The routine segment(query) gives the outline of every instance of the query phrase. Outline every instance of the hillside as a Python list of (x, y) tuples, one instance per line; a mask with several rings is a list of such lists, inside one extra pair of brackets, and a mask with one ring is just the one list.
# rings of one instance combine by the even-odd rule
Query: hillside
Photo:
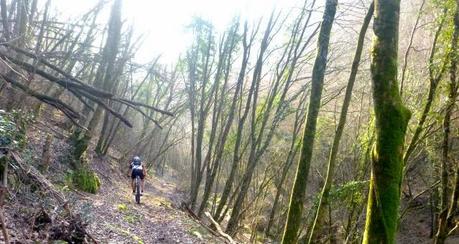
[[(135, 203), (132, 193), (128, 187), (129, 179), (121, 170), (121, 164), (110, 155), (101, 159), (92, 154), (88, 156), (91, 163), (91, 167), (97, 174), (101, 182), (100, 190), (96, 194), (92, 194), (79, 191), (68, 182), (66, 175), (70, 170), (64, 159), (69, 147), (66, 132), (50, 122), (38, 122), (31, 125), (27, 133), (28, 143), (24, 151), (15, 153), (15, 157), (22, 159), (24, 164), (30, 167), (30, 172), (22, 172), (22, 176), (18, 178), (13, 175), (11, 194), (6, 200), (5, 209), (7, 230), (13, 243), (28, 243), (32, 241), (45, 242), (56, 240), (74, 241), (82, 237), (87, 241), (102, 243), (221, 243), (223, 240), (216, 237), (181, 209), (183, 193), (178, 191), (171, 179), (158, 178), (152, 174), (147, 177), (145, 193), (139, 205)], [(54, 138), (50, 149), (51, 153), (51, 163), (47, 173), (39, 177), (31, 177), (32, 174), (41, 174), (35, 169), (40, 168), (40, 157), (47, 134), (52, 134)], [(64, 196), (65, 201), (63, 205), (52, 196), (56, 195), (55, 191)], [(50, 182), (49, 188), (44, 190), (42, 180), (47, 178)], [(70, 209), (74, 217), (69, 217), (66, 208)]]

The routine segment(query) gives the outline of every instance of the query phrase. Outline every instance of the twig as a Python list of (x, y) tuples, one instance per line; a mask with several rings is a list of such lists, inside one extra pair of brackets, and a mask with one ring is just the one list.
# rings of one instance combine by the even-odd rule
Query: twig
[[(189, 208), (187, 204), (183, 203), (182, 202), (182, 207), (188, 214), (192, 219), (203, 227), (213, 235), (217, 237), (223, 238), (224, 241), (231, 244), (235, 244), (236, 242), (233, 241), (232, 243), (221, 234), (216, 231), (212, 229), (201, 221), (199, 217)], [(223, 231), (222, 232), (223, 234)]]
[(422, 191), (415, 196), (413, 198), (408, 201), (407, 206), (401, 213), (399, 219), (399, 220), (403, 219), (403, 218), (406, 214), (410, 208), (410, 204), (419, 197), (423, 195), (425, 193), (431, 190), (435, 187), (441, 182), (439, 181), (438, 181), (433, 184), (433, 185), (426, 189)]
[(230, 244), (234, 244), (236, 243), (232, 238), (232, 237), (225, 233), (223, 231), (218, 223), (214, 220), (209, 212), (204, 212), (205, 216), (209, 219), (212, 224), (216, 229), (219, 234), (226, 239)]
[(447, 236), (449, 236), (453, 234), (455, 230), (456, 231), (459, 227), (459, 223), (456, 223), (455, 227), (454, 227), (448, 232)]
[(112, 100), (117, 101), (126, 104), (126, 105), (129, 104), (136, 106), (143, 107), (153, 110), (160, 113), (165, 114), (169, 116), (174, 116), (174, 114), (168, 111), (163, 110), (149, 105), (133, 101), (127, 100), (128, 99), (119, 98), (115, 98)]

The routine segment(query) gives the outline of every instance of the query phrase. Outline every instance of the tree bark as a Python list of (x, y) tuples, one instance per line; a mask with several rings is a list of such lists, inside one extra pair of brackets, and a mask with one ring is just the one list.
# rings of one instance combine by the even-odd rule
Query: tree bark
[[(229, 109), (229, 113), (225, 121), (223, 122), (220, 130), (218, 136), (216, 134), (219, 120), (223, 113), (224, 98), (226, 95), (230, 72), (232, 65), (232, 56), (236, 46), (236, 38), (239, 22), (237, 22), (229, 29), (227, 39), (222, 43), (223, 49), (219, 58), (219, 64), (217, 70), (217, 74), (215, 77), (215, 81), (217, 88), (215, 92), (213, 117), (212, 118), (212, 127), (210, 135), (209, 148), (205, 159), (206, 167), (206, 180), (202, 200), (198, 212), (198, 216), (201, 217), (207, 205), (215, 178), (221, 162), (226, 142), (234, 117), (236, 109), (236, 104), (239, 97), (240, 91), (242, 88), (243, 82), (238, 80), (231, 104)], [(220, 78), (224, 75), (224, 83), (219, 90), (218, 87)], [(212, 145), (216, 138), (216, 145), (214, 151)], [(215, 156), (211, 157), (213, 150)]]
[(303, 203), (306, 190), (307, 181), (312, 155), (316, 129), (317, 120), (320, 107), (323, 86), (326, 67), (331, 30), (336, 12), (337, 0), (327, 0), (319, 34), (317, 54), (313, 68), (311, 94), (308, 111), (307, 120), (305, 125), (300, 158), (297, 170), (292, 193), (290, 199), (289, 210), (282, 240), (284, 244), (296, 243), (298, 236), (298, 231), (300, 227), (300, 222), (302, 217)]
[(375, 0), (374, 31), (371, 66), (374, 110), (375, 114), (376, 142), (372, 155), (372, 168), (363, 243), (395, 243), (395, 236), (397, 228), (403, 163), (402, 157), (405, 133), (410, 116), (410, 111), (404, 107), (400, 97), (397, 76), (398, 28), (399, 24), (400, 0)]
[[(196, 39), (190, 57), (188, 57), (189, 75), (189, 79), (190, 85), (189, 89), (190, 109), (192, 124), (192, 148), (193, 152), (192, 165), (192, 179), (190, 193), (190, 198), (189, 202), (192, 210), (196, 205), (203, 173), (204, 172), (202, 155), (203, 153), (203, 146), (204, 134), (206, 127), (206, 123), (210, 106), (213, 100), (212, 96), (215, 90), (215, 84), (209, 84), (212, 71), (213, 59), (213, 44), (214, 40), (212, 28), (205, 23), (198, 22), (195, 27)], [(201, 80), (201, 84), (196, 83)], [(199, 58), (202, 61), (198, 62)]]
[(48, 171), (51, 159), (51, 152), (50, 150), (52, 145), (53, 139), (53, 135), (49, 133), (48, 135), (47, 133), (46, 139), (43, 146), (41, 164), (42, 164), (43, 172), (47, 173)]
[[(103, 51), (102, 63), (100, 65), (96, 76), (95, 87), (107, 90), (111, 90), (110, 88), (111, 83), (115, 77), (113, 77), (115, 66), (115, 61), (120, 43), (121, 33), (121, 0), (116, 0), (113, 5), (109, 23), (108, 34), (106, 42)], [(74, 156), (75, 160), (80, 160), (83, 154), (86, 150), (93, 135), (94, 134), (101, 117), (104, 111), (102, 107), (98, 104), (87, 126), (87, 131), (83, 132), (75, 132), (74, 136), (78, 145), (75, 149)]]
[(265, 235), (268, 236), (270, 235), (271, 229), (274, 223), (275, 216), (280, 200), (282, 189), (288, 173), (294, 161), (299, 150), (301, 144), (297, 140), (299, 133), (301, 130), (302, 124), (304, 124), (307, 105), (305, 101), (307, 100), (308, 90), (305, 89), (303, 94), (300, 100), (295, 114), (295, 118), (290, 147), (287, 157), (282, 167), (280, 178), (276, 186), (276, 192), (273, 204), (270, 212), (267, 226), (265, 230)]

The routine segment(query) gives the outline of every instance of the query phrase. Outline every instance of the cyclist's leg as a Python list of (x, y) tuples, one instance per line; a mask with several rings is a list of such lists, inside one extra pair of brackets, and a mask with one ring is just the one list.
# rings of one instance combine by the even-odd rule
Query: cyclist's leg
[(134, 194), (135, 192), (135, 179), (132, 179), (131, 182), (131, 187)]
[(132, 188), (134, 194), (135, 192), (135, 177), (136, 175), (134, 170), (132, 170), (131, 175), (131, 186)]
[(144, 179), (141, 179), (141, 191), (143, 194), (144, 190)]
[(142, 194), (144, 190), (144, 180), (145, 176), (142, 171), (141, 173), (140, 171), (141, 185), (141, 190)]

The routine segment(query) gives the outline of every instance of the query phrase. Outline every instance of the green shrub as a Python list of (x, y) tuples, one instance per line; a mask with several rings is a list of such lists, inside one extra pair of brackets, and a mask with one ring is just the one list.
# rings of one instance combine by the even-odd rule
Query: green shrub
[(100, 187), (100, 180), (98, 176), (93, 172), (90, 170), (86, 168), (80, 168), (82, 169), (75, 170), (72, 174), (72, 184), (77, 188), (80, 190), (91, 193), (96, 194)]

